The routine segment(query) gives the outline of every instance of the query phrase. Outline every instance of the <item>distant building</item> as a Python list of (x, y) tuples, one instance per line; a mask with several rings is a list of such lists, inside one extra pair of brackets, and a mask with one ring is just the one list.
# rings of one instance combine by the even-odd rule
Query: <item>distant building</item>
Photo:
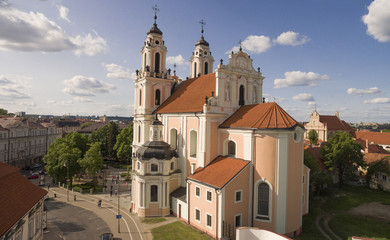
[(321, 141), (327, 142), (336, 132), (341, 131), (347, 132), (354, 137), (355, 130), (347, 123), (339, 118), (339, 113), (335, 111), (335, 115), (320, 115), (315, 109), (310, 116), (310, 121), (304, 124), (306, 130), (304, 138), (308, 140), (308, 134), (311, 130), (315, 130), (318, 134), (318, 140)]
[(5, 117), (7, 118), (0, 118), (0, 162), (2, 162), (21, 167), (31, 166), (37, 162), (41, 162), (44, 155), (47, 153), (49, 144), (53, 142), (55, 138), (60, 138), (62, 135), (62, 130), (52, 123), (42, 124), (36, 121), (23, 119), (24, 118)]
[(26, 112), (15, 112), (15, 116), (18, 117), (25, 117), (26, 116)]
[(19, 173), (19, 168), (0, 162), (0, 240), (6, 240), (10, 239), (14, 240), (39, 240), (43, 239), (43, 226), (45, 225), (46, 217), (44, 213), (44, 201), (47, 194), (47, 191), (36, 186)]
[(356, 133), (355, 131), (356, 137), (356, 139), (358, 139), (368, 143), (369, 144), (376, 144), (384, 148), (385, 150), (390, 151), (390, 132), (377, 132), (361, 131), (357, 131)]

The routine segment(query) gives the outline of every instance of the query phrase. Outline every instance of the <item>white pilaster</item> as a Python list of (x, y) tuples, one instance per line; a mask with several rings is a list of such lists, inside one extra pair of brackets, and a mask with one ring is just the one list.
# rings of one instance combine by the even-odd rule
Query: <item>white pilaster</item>
[(279, 134), (277, 141), (277, 164), (276, 168), (277, 174), (276, 185), (276, 211), (275, 228), (277, 233), (282, 234), (286, 234), (286, 226), (287, 204), (287, 200), (288, 174), (288, 134)]

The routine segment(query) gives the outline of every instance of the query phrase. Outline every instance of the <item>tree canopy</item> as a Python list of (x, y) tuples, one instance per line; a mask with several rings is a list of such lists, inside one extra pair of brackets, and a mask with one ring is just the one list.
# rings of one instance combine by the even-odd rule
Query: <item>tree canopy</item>
[(117, 124), (113, 122), (109, 122), (111, 123), (104, 126), (93, 132), (90, 136), (90, 142), (94, 143), (95, 142), (100, 142), (101, 144), (101, 155), (105, 158), (116, 159), (116, 151), (113, 149), (115, 145), (117, 136), (119, 134), (120, 130), (118, 124)]
[(309, 139), (311, 144), (313, 145), (317, 145), (318, 141), (318, 135), (317, 131), (313, 130), (310, 130), (308, 134), (308, 139)]
[(132, 150), (133, 132), (133, 124), (130, 124), (129, 126), (125, 128), (118, 134), (116, 143), (114, 147), (114, 149), (117, 153), (117, 155), (118, 159), (123, 160), (127, 160), (131, 159), (132, 155)]
[(100, 154), (100, 147), (101, 143), (100, 142), (96, 142), (91, 144), (89, 149), (86, 153), (84, 157), (84, 158), (79, 159), (78, 162), (84, 172), (93, 177), (94, 182), (94, 186), (96, 186), (97, 180), (97, 174), (103, 166), (103, 159), (101, 155)]
[(350, 134), (346, 132), (338, 132), (333, 135), (321, 150), (322, 157), (324, 160), (324, 164), (329, 170), (338, 172), (339, 187), (343, 185), (344, 176), (347, 170), (351, 173), (356, 170), (360, 166), (365, 166), (363, 159), (362, 146), (354, 141)]
[(63, 182), (65, 181), (68, 174), (70, 179), (76, 174), (80, 172), (80, 166), (77, 160), (83, 157), (83, 155), (86, 151), (88, 144), (87, 137), (76, 132), (68, 135), (66, 137), (57, 139), (51, 144), (50, 144), (48, 153), (44, 157), (44, 162), (47, 163), (46, 170), (50, 176), (54, 177), (57, 180)]

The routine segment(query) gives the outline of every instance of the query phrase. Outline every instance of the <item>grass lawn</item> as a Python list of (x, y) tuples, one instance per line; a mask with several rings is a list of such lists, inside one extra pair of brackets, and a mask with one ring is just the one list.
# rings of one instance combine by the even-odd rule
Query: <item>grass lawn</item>
[(345, 213), (336, 216), (330, 220), (329, 224), (330, 228), (339, 236), (343, 239), (352, 239), (352, 236), (356, 236), (373, 239), (384, 240), (390, 239), (390, 222), (386, 222), (366, 217), (361, 217)]
[(142, 224), (143, 223), (151, 224), (158, 223), (166, 221), (166, 219), (164, 218), (145, 218), (142, 220)]
[(334, 216), (329, 223), (329, 227), (339, 236), (343, 239), (349, 239), (353, 236), (384, 240), (390, 240), (390, 222), (381, 221), (367, 217), (361, 217), (350, 214), (348, 211), (364, 203), (379, 202), (388, 205), (390, 204), (390, 193), (382, 191), (371, 189), (364, 187), (344, 186), (346, 187), (331, 189), (331, 193), (327, 196), (316, 197), (315, 199), (310, 199), (310, 207), (309, 214), (303, 217), (303, 233), (294, 239), (302, 240), (315, 239), (325, 239), (318, 230), (315, 223), (317, 216), (323, 213), (332, 213)]
[(168, 239), (173, 240), (180, 240), (184, 239), (189, 240), (210, 240), (211, 238), (205, 234), (203, 234), (197, 231), (190, 226), (183, 223), (179, 221), (178, 221), (156, 228), (152, 229), (153, 239), (156, 240), (164, 240)]

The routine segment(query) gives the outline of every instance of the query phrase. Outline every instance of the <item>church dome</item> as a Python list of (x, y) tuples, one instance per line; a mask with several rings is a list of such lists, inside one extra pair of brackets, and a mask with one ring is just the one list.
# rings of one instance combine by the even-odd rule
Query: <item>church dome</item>
[(203, 37), (202, 35), (199, 41), (195, 43), (195, 47), (196, 46), (200, 45), (209, 46), (209, 44)]
[(156, 23), (154, 23), (152, 27), (147, 33), (147, 34), (154, 33), (162, 35), (163, 34), (161, 30), (158, 28)]
[(173, 157), (177, 157), (177, 154), (175, 150), (171, 148), (169, 144), (163, 141), (149, 141), (145, 143), (136, 151), (136, 156), (141, 160), (151, 160), (149, 159), (155, 158), (158, 160), (169, 160), (173, 158)]

